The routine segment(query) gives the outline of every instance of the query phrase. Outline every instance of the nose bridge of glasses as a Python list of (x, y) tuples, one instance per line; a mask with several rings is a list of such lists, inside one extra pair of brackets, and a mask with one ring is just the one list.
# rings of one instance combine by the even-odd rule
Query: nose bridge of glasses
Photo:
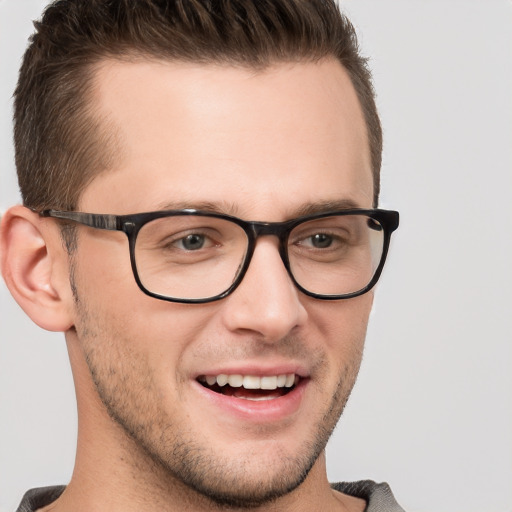
[(288, 269), (286, 250), (286, 241), (290, 228), (290, 222), (251, 222), (250, 225), (253, 236), (254, 246), (255, 246), (259, 238), (270, 236), (278, 238), (278, 247), (281, 258)]
[[(274, 261), (273, 265), (275, 265), (275, 261), (268, 251), (270, 245), (274, 245), (274, 250), (277, 248), (278, 256), (283, 265), (282, 271), (289, 275), (293, 282), (294, 281), (291, 275), (286, 246), (287, 237), (290, 230), (291, 222), (256, 222), (252, 221), (247, 223), (249, 228), (250, 234), (249, 250), (246, 256), (246, 269), (249, 269), (253, 260), (254, 253), (257, 250), (259, 238), (264, 238), (271, 243), (266, 243), (267, 249), (263, 249), (262, 255), (267, 264), (269, 261), (269, 257)], [(267, 238), (277, 238), (277, 246), (270, 240)]]
[(259, 238), (263, 236), (275, 236), (281, 241), (286, 238), (286, 236), (289, 230), (289, 222), (250, 222), (251, 229), (255, 239)]

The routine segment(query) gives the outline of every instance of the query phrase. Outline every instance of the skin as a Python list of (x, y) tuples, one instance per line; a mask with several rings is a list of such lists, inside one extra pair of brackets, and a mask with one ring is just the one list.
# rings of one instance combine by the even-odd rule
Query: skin
[[(332, 491), (327, 480), (323, 449), (350, 393), (360, 364), (373, 293), (349, 300), (323, 301), (304, 296), (294, 287), (280, 259), (275, 237), (260, 238), (246, 277), (231, 296), (210, 304), (190, 305), (159, 301), (142, 293), (133, 279), (125, 234), (78, 227), (78, 248), (71, 260), (66, 256), (55, 220), (43, 219), (21, 207), (14, 207), (3, 218), (3, 274), (13, 294), (25, 311), (44, 328), (65, 331), (77, 394), (79, 425), (76, 465), (71, 482), (60, 499), (46, 510), (172, 511), (235, 510), (364, 510), (364, 501)], [(94, 107), (116, 129), (121, 148), (114, 168), (97, 176), (83, 192), (78, 209), (85, 212), (123, 214), (155, 210), (175, 205), (195, 207), (208, 203), (219, 210), (248, 220), (281, 221), (298, 216), (306, 208), (321, 209), (327, 203), (344, 202), (370, 209), (373, 191), (369, 152), (364, 122), (355, 92), (345, 71), (337, 61), (327, 59), (317, 63), (277, 64), (263, 71), (154, 61), (104, 62), (97, 70)], [(293, 366), (305, 376), (302, 394), (291, 412), (278, 409), (274, 417), (249, 410), (241, 415), (216, 403), (196, 382), (197, 375), (221, 373), (221, 369), (240, 369), (242, 373), (268, 373)]]

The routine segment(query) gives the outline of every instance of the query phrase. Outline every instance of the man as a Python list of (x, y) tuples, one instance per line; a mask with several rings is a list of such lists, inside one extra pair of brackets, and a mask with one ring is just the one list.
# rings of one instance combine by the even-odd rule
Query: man
[(320, 510), (401, 511), (387, 486), (368, 482), (328, 484), (323, 450), (349, 396), (358, 371), (375, 284), (384, 264), (391, 234), (398, 226), (397, 212), (377, 210), (382, 142), (369, 73), (358, 51), (353, 28), (330, 1), (246, 0), (215, 2), (204, 0), (73, 0), (56, 2), (47, 8), (25, 55), (15, 96), (15, 139), (17, 168), (24, 204), (8, 210), (2, 220), (2, 272), (11, 293), (32, 320), (45, 329), (65, 332), (78, 403), (78, 440), (75, 470), (68, 486), (28, 491), (18, 510), (87, 511)]

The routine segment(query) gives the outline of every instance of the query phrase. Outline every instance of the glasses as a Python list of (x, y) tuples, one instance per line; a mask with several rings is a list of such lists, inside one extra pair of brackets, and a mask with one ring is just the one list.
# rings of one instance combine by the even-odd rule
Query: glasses
[(352, 298), (368, 292), (377, 282), (384, 265), (392, 232), (399, 227), (399, 212), (376, 209), (350, 209), (305, 216), (283, 222), (251, 222), (227, 215), (190, 209), (141, 213), (122, 216), (51, 210), (44, 210), (40, 215), (79, 223), (97, 229), (122, 231), (128, 236), (131, 265), (136, 282), (143, 292), (158, 299), (183, 303), (205, 303), (221, 299), (232, 293), (241, 282), (248, 268), (255, 249), (257, 239), (262, 236), (276, 236), (279, 241), (279, 254), (290, 277), (298, 289), (305, 294), (318, 299), (331, 300)]

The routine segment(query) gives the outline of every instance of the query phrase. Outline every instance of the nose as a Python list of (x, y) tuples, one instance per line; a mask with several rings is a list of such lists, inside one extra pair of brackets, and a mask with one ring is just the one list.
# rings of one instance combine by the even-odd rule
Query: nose
[(224, 310), (224, 324), (231, 332), (250, 332), (269, 342), (278, 341), (295, 329), (305, 323), (307, 316), (306, 310), (300, 299), (300, 293), (293, 283), (278, 252), (278, 243), (274, 236), (263, 236), (258, 241), (247, 272), (237, 289), (225, 299)]

